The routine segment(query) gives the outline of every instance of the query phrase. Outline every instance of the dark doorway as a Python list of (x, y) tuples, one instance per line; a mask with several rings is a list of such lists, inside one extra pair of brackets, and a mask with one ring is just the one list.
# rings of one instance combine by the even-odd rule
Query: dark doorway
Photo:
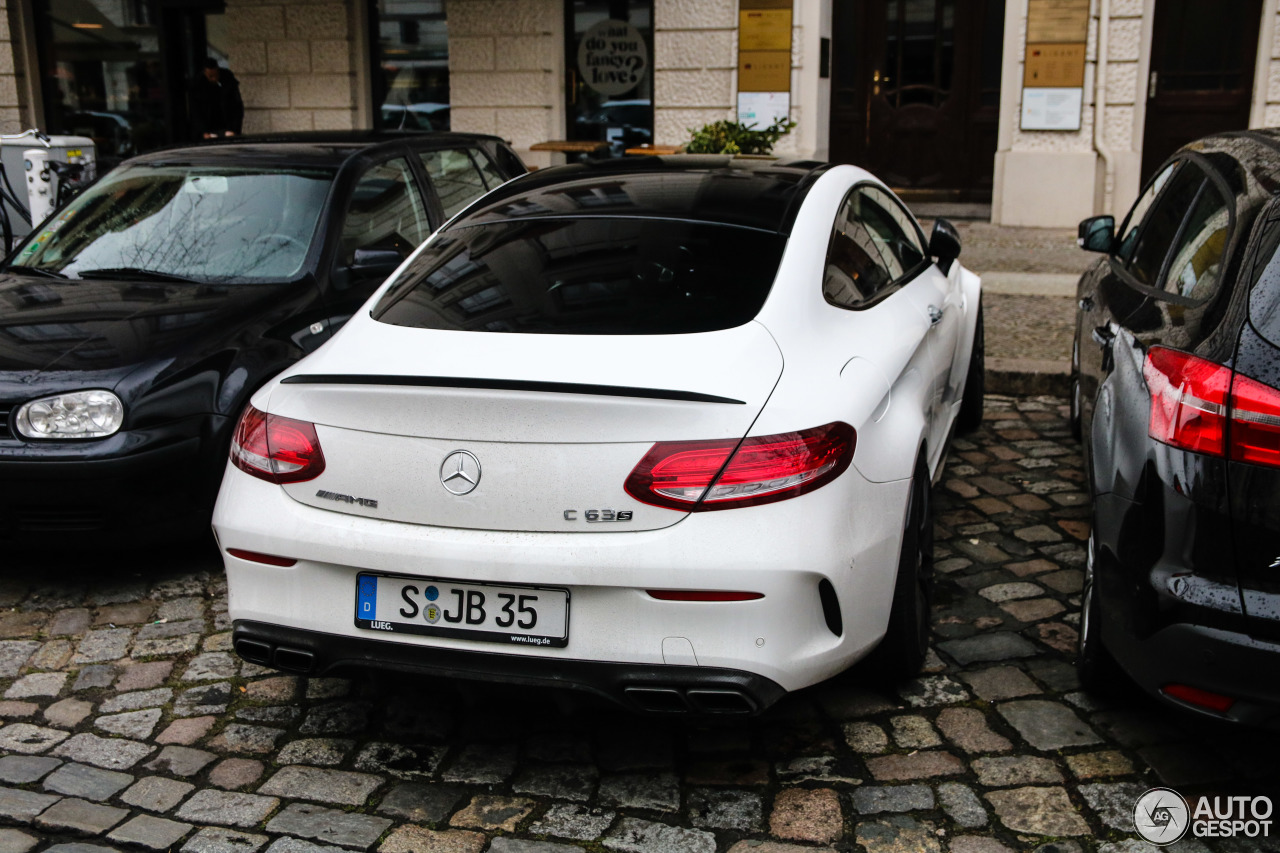
[(128, 157), (168, 144), (189, 140), (188, 92), (206, 57), (225, 62), (226, 27), (222, 0), (53, 0), (34, 5), (45, 122), (44, 131), (88, 136), (94, 140), (101, 171)]
[(653, 142), (653, 0), (566, 0), (566, 138), (575, 141), (602, 141), (610, 143), (608, 154), (619, 157), (626, 148)]
[(1181, 145), (1210, 133), (1247, 128), (1251, 106), (1257, 46), (1262, 12), (1262, 0), (1161, 0), (1156, 5), (1143, 146), (1142, 172), (1144, 181)]
[(997, 138), (1004, 13), (1004, 0), (837, 0), (833, 9), (832, 88), (830, 159), (865, 167), (896, 188), (929, 191), (938, 198), (982, 202), (990, 200)]

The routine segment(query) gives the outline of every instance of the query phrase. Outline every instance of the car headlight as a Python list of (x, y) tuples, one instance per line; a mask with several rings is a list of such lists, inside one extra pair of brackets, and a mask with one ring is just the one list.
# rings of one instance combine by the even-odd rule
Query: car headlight
[(40, 439), (68, 439), (99, 438), (112, 435), (120, 429), (123, 423), (123, 405), (116, 395), (106, 390), (88, 390), (46, 397), (27, 402), (18, 409), (15, 420), (16, 431), (25, 438)]

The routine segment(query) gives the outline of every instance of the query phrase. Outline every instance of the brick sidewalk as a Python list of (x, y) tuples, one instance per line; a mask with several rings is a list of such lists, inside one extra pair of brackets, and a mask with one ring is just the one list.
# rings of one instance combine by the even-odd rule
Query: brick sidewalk
[[(1083, 853), (1137, 853), (1156, 849), (1132, 840), (1131, 812), (1138, 793), (1160, 783), (1193, 794), (1277, 795), (1280, 735), (1225, 728), (1177, 715), (1139, 696), (1109, 703), (1079, 691), (1072, 666), (1088, 514), (1078, 447), (1068, 436), (1063, 400), (988, 398), (985, 427), (957, 443), (936, 495), (938, 589), (928, 673), (887, 693), (866, 688), (853, 673), (788, 698), (759, 719), (710, 723), (642, 719), (570, 694), (392, 676), (358, 680), (288, 677), (244, 663), (230, 653), (225, 584), (215, 555), (149, 552), (135, 566), (111, 573), (47, 556), (10, 568), (0, 586), (0, 823), (0, 851), (180, 850), (189, 853), (311, 853), (352, 850), (494, 853), (801, 853), (921, 851), (925, 853)], [(1188, 853), (1280, 850), (1279, 844), (1191, 841), (1171, 849)]]

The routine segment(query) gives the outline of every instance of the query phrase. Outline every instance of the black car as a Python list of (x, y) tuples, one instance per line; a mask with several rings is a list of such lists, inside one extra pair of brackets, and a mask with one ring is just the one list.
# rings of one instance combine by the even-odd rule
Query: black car
[(1222, 134), (1189, 144), (1158, 169), (1117, 232), (1111, 216), (1082, 221), (1078, 237), (1083, 248), (1106, 254), (1081, 277), (1073, 362), (1072, 422), (1082, 435), (1095, 506), (1083, 597), (1078, 668), (1086, 688), (1105, 688), (1123, 674), (1163, 701), (1219, 718), (1261, 725), (1280, 723), (1280, 609), (1280, 129)]
[(207, 529), (236, 417), (256, 387), (327, 340), (396, 266), (437, 227), (480, 195), (526, 170), (516, 155), (498, 138), (475, 135), (353, 132), (276, 136), (165, 150), (129, 160), (32, 231), (0, 272), (0, 544), (43, 545), (176, 537)]

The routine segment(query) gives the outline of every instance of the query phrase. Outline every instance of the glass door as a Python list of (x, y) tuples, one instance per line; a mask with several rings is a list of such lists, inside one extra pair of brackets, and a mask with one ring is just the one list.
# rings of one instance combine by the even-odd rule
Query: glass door
[(379, 128), (440, 131), (450, 131), (450, 104), (448, 58), (448, 30), (444, 0), (377, 0), (371, 5), (374, 103), (379, 105), (374, 124)]
[(621, 156), (626, 148), (653, 142), (653, 0), (566, 0), (566, 95), (567, 139), (575, 141), (598, 141), (608, 143), (607, 156)]

